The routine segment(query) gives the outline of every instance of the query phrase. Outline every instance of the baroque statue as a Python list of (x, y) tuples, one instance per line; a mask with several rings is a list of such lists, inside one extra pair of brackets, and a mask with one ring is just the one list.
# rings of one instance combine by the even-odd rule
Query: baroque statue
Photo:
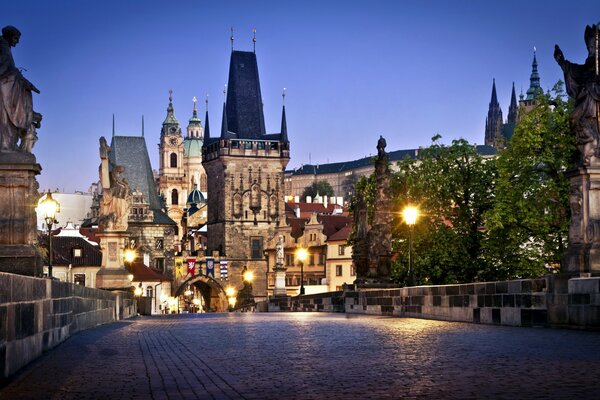
[(36, 128), (40, 127), (42, 115), (33, 110), (32, 92), (41, 93), (38, 89), (22, 75), (21, 71), (16, 67), (12, 55), (11, 47), (15, 47), (19, 42), (21, 34), (18, 29), (12, 26), (5, 26), (2, 30), (2, 35), (0, 39), (0, 152), (15, 152), (30, 153), (37, 139)]
[(129, 185), (126, 179), (119, 176), (124, 172), (124, 167), (120, 165), (114, 165), (110, 173), (108, 156), (110, 149), (104, 137), (99, 139), (100, 145), (100, 156), (101, 160), (100, 173), (100, 180), (102, 188), (102, 193), (100, 201), (98, 224), (103, 231), (125, 231), (128, 227), (128, 219), (131, 200), (131, 196), (129, 192)]
[(588, 166), (597, 163), (600, 159), (600, 80), (598, 66), (598, 25), (586, 26), (584, 37), (588, 52), (588, 56), (583, 64), (576, 64), (566, 60), (559, 46), (555, 44), (554, 58), (563, 70), (567, 92), (574, 100), (574, 109), (571, 115), (571, 120), (575, 133), (577, 146), (581, 154), (583, 164)]
[(276, 245), (276, 266), (283, 266), (284, 262), (284, 240), (283, 235), (279, 235), (278, 241)]

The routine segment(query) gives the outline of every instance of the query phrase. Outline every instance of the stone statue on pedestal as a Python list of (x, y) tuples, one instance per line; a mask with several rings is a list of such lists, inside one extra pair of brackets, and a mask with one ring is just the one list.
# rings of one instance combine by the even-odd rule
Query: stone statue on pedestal
[(22, 75), (21, 71), (15, 66), (11, 49), (19, 42), (21, 34), (14, 26), (5, 26), (2, 30), (2, 35), (0, 39), (0, 152), (16, 152), (31, 153), (34, 144), (37, 140), (36, 128), (40, 127), (42, 115), (33, 110), (32, 92), (41, 93), (38, 89)]
[(100, 173), (100, 179), (102, 187), (102, 196), (100, 200), (99, 217), (98, 223), (101, 230), (106, 231), (126, 231), (128, 226), (129, 209), (131, 201), (128, 183), (126, 179), (119, 177), (124, 170), (122, 166), (118, 165), (114, 166), (110, 172), (108, 171), (109, 167), (108, 154), (110, 150), (104, 137), (100, 137), (100, 156), (101, 160)]
[(574, 99), (574, 108), (570, 116), (571, 121), (581, 159), (577, 166), (566, 173), (570, 181), (569, 201), (571, 210), (571, 218), (569, 230), (569, 245), (563, 257), (562, 270), (567, 273), (588, 273), (600, 271), (600, 73), (598, 65), (598, 25), (586, 26), (584, 37), (588, 53), (584, 64), (576, 64), (566, 60), (559, 46), (555, 46), (554, 57), (563, 70), (568, 94)]
[(283, 237), (281, 234), (278, 239), (278, 241), (276, 245), (276, 266), (283, 266), (284, 262), (284, 242)]
[(390, 183), (389, 156), (385, 151), (386, 141), (381, 135), (377, 144), (378, 155), (375, 164), (375, 173), (377, 189), (371, 226), (369, 229), (367, 205), (363, 198), (358, 198), (354, 212), (355, 235), (353, 249), (353, 260), (357, 275), (356, 284), (360, 287), (389, 287), (394, 286), (391, 276), (391, 241), (392, 205)]

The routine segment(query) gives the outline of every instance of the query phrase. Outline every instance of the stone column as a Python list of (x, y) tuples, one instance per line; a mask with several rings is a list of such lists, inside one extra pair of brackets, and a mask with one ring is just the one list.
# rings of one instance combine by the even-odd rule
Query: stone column
[(583, 273), (600, 272), (600, 164), (591, 166), (582, 166), (576, 169), (569, 171), (567, 175), (570, 180), (570, 192), (571, 222), (569, 230), (569, 246), (563, 258), (563, 272), (572, 273)]
[(112, 290), (125, 290), (130, 288), (131, 284), (128, 278), (129, 273), (124, 266), (124, 251), (128, 236), (127, 232), (104, 232), (96, 234), (100, 239), (100, 245), (102, 253), (102, 265), (96, 276), (96, 288)]
[(40, 173), (41, 168), (32, 154), (15, 152), (11, 153), (0, 153), (0, 271), (32, 276), (42, 276), (42, 264), (35, 247), (37, 240), (36, 214), (35, 209), (39, 200), (38, 183), (34, 177)]
[(273, 269), (274, 273), (274, 289), (273, 291), (274, 297), (287, 297), (286, 282), (285, 280), (286, 276), (286, 272), (287, 268), (282, 265), (282, 264), (277, 263)]

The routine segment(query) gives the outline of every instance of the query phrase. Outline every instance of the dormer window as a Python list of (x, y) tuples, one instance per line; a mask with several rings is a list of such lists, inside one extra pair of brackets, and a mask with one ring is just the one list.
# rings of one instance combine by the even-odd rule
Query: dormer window
[(73, 251), (73, 257), (76, 258), (81, 258), (83, 256), (83, 252), (81, 248), (74, 248)]

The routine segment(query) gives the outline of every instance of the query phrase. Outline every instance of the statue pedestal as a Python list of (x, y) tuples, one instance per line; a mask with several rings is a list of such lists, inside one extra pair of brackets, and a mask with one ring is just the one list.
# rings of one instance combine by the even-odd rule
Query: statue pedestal
[(274, 288), (273, 293), (274, 297), (287, 297), (286, 282), (285, 280), (287, 268), (283, 267), (283, 265), (278, 264), (273, 268), (274, 274)]
[(102, 265), (96, 276), (96, 287), (101, 289), (114, 290), (127, 290), (131, 287), (131, 283), (128, 278), (129, 272), (124, 267), (124, 252), (125, 244), (128, 238), (128, 233), (123, 231), (119, 232), (110, 232), (97, 233), (97, 235), (100, 239), (100, 245), (102, 253)]
[(569, 230), (569, 246), (564, 255), (562, 264), (563, 272), (570, 273), (581, 273), (600, 272), (600, 165), (593, 165), (568, 171), (567, 175), (570, 180), (570, 190), (571, 222)]
[(11, 153), (0, 153), (0, 271), (31, 276), (42, 276), (42, 264), (35, 247), (37, 240), (36, 209), (39, 198), (38, 183), (34, 177), (40, 173), (41, 168), (32, 154), (15, 152)]

